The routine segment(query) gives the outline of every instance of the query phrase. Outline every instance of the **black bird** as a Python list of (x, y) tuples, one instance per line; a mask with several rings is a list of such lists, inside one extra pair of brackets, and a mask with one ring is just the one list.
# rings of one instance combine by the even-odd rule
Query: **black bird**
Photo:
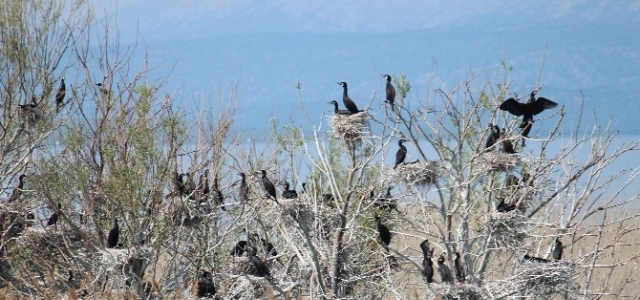
[(533, 186), (533, 182), (534, 180), (530, 174), (526, 172), (524, 172), (522, 173), (522, 177), (521, 184), (524, 185)]
[(65, 80), (64, 75), (61, 80), (60, 86), (57, 93), (55, 98), (56, 104), (56, 112), (60, 112), (59, 111), (62, 107), (64, 104), (64, 100), (66, 92), (66, 88), (64, 80)]
[(385, 102), (391, 104), (392, 111), (393, 110), (395, 109), (395, 102), (396, 92), (394, 87), (391, 83), (392, 79), (390, 75), (386, 74), (385, 73), (384, 77), (386, 80), (386, 98)]
[(509, 188), (507, 187), (518, 186), (519, 182), (519, 180), (515, 175), (509, 174), (508, 174), (505, 179), (505, 182), (504, 187)]
[(535, 96), (538, 91), (531, 91), (530, 97), (526, 103), (519, 103), (515, 98), (510, 98), (505, 101), (501, 104), (499, 108), (503, 110), (507, 111), (513, 115), (518, 116), (523, 116), (523, 120), (521, 124), (520, 123), (520, 128), (524, 128), (530, 123), (528, 122), (533, 122), (533, 116), (538, 114), (542, 112), (547, 109), (555, 108), (557, 105), (557, 103), (543, 97), (538, 97), (536, 100)]
[(174, 182), (178, 196), (185, 196), (189, 194), (187, 186), (185, 182), (185, 177), (188, 175), (183, 173), (179, 175), (176, 171), (176, 176)]
[(266, 255), (277, 256), (278, 254), (275, 248), (272, 243), (271, 243), (267, 240), (262, 238), (259, 240), (261, 240), (266, 253), (268, 254)]
[(207, 271), (204, 271), (200, 277), (197, 283), (197, 296), (200, 297), (211, 297), (215, 295), (216, 291), (215, 286), (213, 282), (213, 278), (211, 273)]
[(259, 170), (262, 174), (262, 176), (261, 180), (264, 188), (268, 195), (273, 198), (276, 202), (277, 204), (276, 191), (274, 184), (267, 178), (267, 174), (266, 170)]
[(264, 261), (258, 257), (256, 255), (258, 250), (254, 247), (250, 247), (249, 251), (248, 249), (249, 255), (249, 260), (254, 269), (254, 275), (260, 277), (271, 276), (271, 274), (268, 267)]
[(524, 260), (530, 261), (533, 262), (545, 263), (549, 263), (549, 260), (533, 256), (531, 256), (527, 254), (524, 255)]
[(445, 263), (444, 253), (439, 256), (439, 257), (437, 261), (438, 267), (438, 271), (442, 280), (443, 283), (453, 283), (453, 277), (452, 279), (451, 273), (448, 267)]
[(246, 251), (247, 241), (238, 241), (234, 246), (234, 247), (231, 251), (231, 255), (234, 256), (242, 256), (245, 251)]
[(351, 111), (347, 110), (341, 110), (339, 109), (337, 101), (333, 100), (327, 103), (335, 105), (334, 106), (334, 113), (337, 115), (351, 115), (352, 113)]
[(284, 190), (282, 193), (282, 197), (286, 199), (294, 199), (298, 197), (298, 193), (294, 190), (289, 190), (290, 186), (288, 182), (285, 181), (284, 184)]
[[(226, 211), (226, 209), (224, 206), (224, 196), (220, 190), (218, 184), (218, 179), (217, 172), (214, 176), (213, 189), (213, 199), (218, 206), (224, 211)], [(208, 187), (207, 185), (207, 189), (208, 191)]]
[(397, 150), (396, 155), (396, 159), (395, 164), (393, 169), (395, 169), (399, 164), (403, 163), (405, 159), (407, 154), (407, 150), (403, 143), (409, 140), (401, 139), (398, 142), (399, 149)]
[[(515, 154), (516, 152), (514, 149), (512, 142), (509, 139), (504, 128), (503, 127), (502, 131), (501, 135), (500, 135), (502, 139), (501, 143), (503, 152), (511, 154)], [(496, 124), (496, 130), (499, 130), (498, 126)]]
[(496, 130), (497, 125), (495, 128), (493, 124), (489, 123), (488, 129), (489, 128), (491, 132), (490, 132), (485, 144), (485, 151), (491, 151), (491, 148), (496, 144), (498, 140), (500, 135), (500, 130), (496, 131)]
[(348, 95), (348, 90), (347, 83), (345, 82), (339, 82), (337, 83), (343, 87), (343, 102), (345, 106), (351, 113), (351, 114), (355, 114), (361, 112), (357, 107), (355, 103)]
[[(390, 191), (394, 188), (393, 186), (389, 186), (387, 189), (386, 193), (384, 198), (378, 198), (373, 204), (380, 208), (388, 211), (392, 211), (397, 209), (397, 204), (395, 200), (392, 196)], [(373, 193), (373, 190), (370, 192)]]
[(97, 83), (96, 86), (98, 86), (99, 91), (103, 94), (107, 96), (110, 96), (111, 92), (108, 88), (101, 83)]
[(19, 176), (19, 181), (18, 185), (14, 189), (7, 202), (11, 202), (15, 201), (19, 199), (23, 191), (24, 185), (24, 181), (27, 176), (23, 174)]
[(457, 281), (464, 284), (466, 276), (465, 272), (464, 267), (460, 261), (460, 254), (457, 252), (455, 252), (454, 266), (455, 276)]
[(249, 189), (248, 185), (246, 181), (246, 175), (243, 173), (238, 173), (241, 177), (241, 179), (239, 191), (239, 199), (241, 204), (247, 203), (248, 199)]
[(38, 103), (35, 96), (32, 96), (31, 103), (20, 104), (18, 105), (19, 109), (24, 110), (34, 109), (37, 108), (38, 104)]
[(113, 228), (109, 231), (108, 235), (107, 244), (107, 248), (113, 248), (117, 246), (118, 245), (119, 233), (120, 233), (119, 226), (117, 218), (114, 218)]
[(563, 245), (559, 238), (556, 238), (555, 241), (554, 248), (552, 252), (552, 258), (557, 261), (562, 259), (563, 247)]
[(431, 283), (433, 282), (433, 278), (434, 272), (432, 258), (433, 249), (429, 249), (428, 242), (428, 240), (424, 240), (420, 245), (420, 247), (423, 253), (422, 269), (421, 271), (427, 282), (427, 283)]
[(377, 227), (377, 228), (379, 235), (379, 241), (382, 243), (385, 250), (388, 254), (389, 250), (388, 247), (390, 243), (391, 239), (391, 234), (388, 228), (388, 227), (383, 224), (382, 223), (380, 218), (376, 214), (375, 219), (375, 220)]
[(47, 223), (47, 227), (48, 226), (56, 224), (59, 218), (59, 213), (61, 213), (61, 209), (62, 209), (61, 203), (58, 203), (57, 206), (57, 210), (55, 210), (49, 218)]
[(515, 204), (506, 204), (504, 199), (501, 199), (501, 200), (497, 206), (496, 209), (498, 212), (509, 212), (515, 210), (516, 206)]

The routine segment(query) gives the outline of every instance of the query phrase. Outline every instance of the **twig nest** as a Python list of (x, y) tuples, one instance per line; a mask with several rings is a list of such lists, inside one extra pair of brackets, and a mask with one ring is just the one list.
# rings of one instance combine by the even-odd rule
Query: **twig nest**
[(334, 115), (330, 118), (329, 123), (333, 130), (332, 136), (339, 139), (349, 140), (360, 139), (365, 132), (366, 124), (369, 118), (368, 112), (361, 112), (356, 114), (348, 115)]
[(509, 171), (513, 169), (520, 163), (520, 159), (517, 155), (501, 152), (487, 152), (480, 155), (481, 161), (480, 172), (495, 171)]
[(401, 181), (410, 185), (430, 185), (434, 183), (437, 177), (438, 166), (439, 166), (437, 161), (426, 161), (424, 162), (420, 162), (408, 164), (401, 164), (395, 169), (390, 170), (387, 176), (394, 181)]
[(469, 300), (477, 300), (490, 299), (483, 290), (483, 289), (471, 284), (460, 284), (456, 283), (455, 285), (445, 284), (441, 284), (438, 283), (429, 285), (433, 288), (434, 294), (427, 296), (426, 299), (431, 300), (439, 299), (446, 300), (462, 299)]
[(496, 195), (496, 199), (503, 200), (505, 204), (510, 205), (515, 205), (518, 210), (525, 212), (531, 205), (531, 201), (535, 193), (535, 188), (530, 186), (517, 185), (500, 190)]
[(516, 284), (520, 290), (524, 290), (525, 294), (546, 296), (550, 297), (555, 294), (560, 294), (564, 295), (565, 291), (574, 292), (578, 290), (578, 287), (574, 280), (578, 275), (574, 264), (568, 261), (562, 261), (543, 263), (524, 261), (517, 270), (515, 274), (508, 280)]
[(501, 212), (493, 211), (485, 215), (484, 226), (484, 233), (492, 238), (494, 246), (500, 246), (510, 248), (517, 247), (528, 235), (526, 227), (527, 218), (520, 214), (516, 209), (510, 212)]

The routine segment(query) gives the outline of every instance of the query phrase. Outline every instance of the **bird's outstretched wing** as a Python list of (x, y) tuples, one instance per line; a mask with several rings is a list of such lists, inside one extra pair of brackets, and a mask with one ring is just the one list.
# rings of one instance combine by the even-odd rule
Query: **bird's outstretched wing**
[(530, 105), (529, 110), (533, 115), (536, 115), (547, 109), (555, 108), (558, 104), (555, 102), (543, 97), (538, 97), (536, 101), (531, 104), (528, 105)]
[(525, 114), (525, 110), (526, 110), (525, 106), (526, 105), (519, 102), (513, 98), (510, 98), (506, 100), (499, 106), (500, 110), (504, 110), (507, 111), (512, 114), (518, 116)]

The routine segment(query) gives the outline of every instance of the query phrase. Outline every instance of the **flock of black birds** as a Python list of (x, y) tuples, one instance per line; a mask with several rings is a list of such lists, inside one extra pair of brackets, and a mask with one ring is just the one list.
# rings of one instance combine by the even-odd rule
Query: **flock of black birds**
[[(224, 210), (224, 197), (218, 185), (218, 175), (214, 175), (212, 191), (209, 185), (209, 170), (205, 170), (196, 185), (190, 173), (175, 174), (174, 182), (178, 196), (200, 201), (206, 201), (210, 195), (217, 206)], [(507, 99), (498, 108), (514, 115), (523, 117), (520, 126), (521, 130), (522, 146), (524, 147), (534, 122), (533, 117), (547, 109), (555, 108), (558, 104), (543, 97), (536, 98), (537, 91), (533, 91), (525, 104), (514, 98)], [(231, 255), (237, 257), (247, 253), (253, 276), (270, 277), (271, 273), (266, 262), (257, 256), (257, 246), (249, 237), (247, 241), (238, 241), (231, 251)], [(484, 151), (493, 151), (494, 146), (500, 142), (500, 151), (510, 154), (516, 153), (513, 145), (504, 128), (500, 131), (499, 125), (489, 124), (490, 132), (485, 144)], [(343, 89), (343, 100), (346, 110), (339, 109), (338, 102), (334, 100), (328, 102), (334, 106), (334, 113), (343, 117), (363, 112), (349, 96), (347, 82), (337, 82)], [(422, 268), (421, 272), (428, 283), (433, 282), (434, 271), (432, 257), (434, 249), (430, 249), (426, 239), (420, 245), (423, 255)], [(199, 297), (215, 296), (216, 291), (211, 272), (204, 271), (197, 281), (197, 293)], [(388, 254), (392, 236), (389, 229), (376, 214), (374, 218), (378, 233), (378, 241)], [(390, 192), (393, 187), (388, 187), (384, 198), (375, 198), (373, 189), (370, 197), (377, 207), (390, 211), (398, 208), (393, 200)], [(267, 176), (267, 170), (260, 170), (260, 181), (268, 199), (278, 202), (275, 186)], [(437, 259), (437, 268), (443, 283), (453, 283), (454, 279), (446, 263), (445, 255), (443, 252)], [(106, 248), (116, 248), (122, 245), (118, 243), (120, 232), (118, 218), (113, 218), (113, 225), (108, 234)], [(396, 110), (396, 91), (391, 82), (391, 76), (385, 74), (386, 84), (386, 102), (390, 105), (392, 110)], [(460, 254), (455, 252), (454, 266), (455, 280), (464, 284), (466, 277)], [(404, 144), (408, 140), (401, 138), (398, 142), (398, 148), (393, 169), (404, 163), (407, 155), (407, 149)], [(239, 173), (241, 178), (238, 193), (239, 202), (243, 204), (248, 201), (249, 187), (244, 173)], [(55, 97), (56, 113), (63, 109), (66, 92), (64, 76)], [(17, 184), (7, 202), (13, 202), (20, 198), (24, 185), (26, 175), (21, 175)], [(290, 189), (289, 182), (284, 181), (283, 199), (298, 199), (298, 192)], [(267, 256), (278, 256), (277, 250), (267, 239), (260, 239)], [(57, 224), (63, 206), (59, 203), (47, 222), (48, 226)], [(562, 256), (562, 243), (556, 238), (552, 255), (554, 260), (560, 260)], [(497, 206), (497, 212), (509, 212), (516, 208), (516, 204), (505, 204), (504, 199)], [(506, 187), (518, 186), (520, 183), (515, 175), (509, 174), (504, 182)], [(21, 110), (35, 108), (39, 105), (33, 96), (32, 103), (18, 105)], [(524, 260), (545, 263), (551, 261), (526, 254)], [(324, 201), (331, 204), (334, 198), (332, 194), (323, 194)], [(528, 174), (523, 174), (522, 182), (532, 184)], [(306, 192), (304, 182), (302, 193)], [(98, 84), (101, 91), (105, 88)], [(258, 239), (257, 234), (251, 235)]]

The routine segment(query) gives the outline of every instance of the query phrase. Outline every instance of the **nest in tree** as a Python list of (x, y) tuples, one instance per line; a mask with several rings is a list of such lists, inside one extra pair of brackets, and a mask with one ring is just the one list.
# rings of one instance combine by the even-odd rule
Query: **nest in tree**
[(515, 284), (517, 288), (527, 294), (532, 294), (549, 297), (555, 294), (560, 294), (576, 292), (578, 289), (575, 279), (578, 275), (574, 264), (568, 261), (562, 261), (545, 263), (531, 262), (525, 261), (517, 270), (516, 272), (508, 281)]
[(507, 205), (515, 205), (518, 210), (525, 212), (527, 208), (531, 206), (531, 200), (534, 196), (535, 190), (532, 186), (525, 186), (519, 185), (501, 189), (496, 195), (496, 199), (503, 201)]
[(339, 139), (348, 140), (356, 140), (360, 139), (365, 132), (366, 124), (369, 118), (367, 111), (354, 114), (350, 115), (334, 115), (330, 118), (329, 123), (333, 129), (332, 136)]
[(314, 214), (312, 210), (307, 203), (298, 198), (295, 199), (280, 199), (279, 202), (280, 206), (282, 209), (282, 216), (289, 216), (302, 227), (303, 230), (313, 227), (312, 226), (314, 218)]
[(515, 168), (520, 162), (519, 157), (513, 154), (506, 153), (502, 152), (487, 152), (480, 155), (481, 160), (480, 171), (482, 173), (490, 171), (509, 171)]
[(437, 178), (438, 164), (436, 161), (427, 161), (423, 162), (419, 162), (408, 164), (403, 164), (394, 169), (390, 170), (388, 174), (389, 179), (396, 181), (401, 181), (410, 185), (430, 185), (434, 183)]
[(483, 290), (483, 289), (471, 284), (458, 284), (454, 285), (446, 284), (431, 284), (430, 286), (433, 288), (434, 294), (426, 296), (425, 299), (432, 300), (438, 299), (443, 300), (455, 300), (459, 299), (472, 300), (477, 300), (490, 299)]
[(528, 235), (526, 227), (527, 218), (519, 213), (516, 209), (509, 212), (500, 212), (494, 211), (487, 213), (484, 222), (484, 228), (483, 230), (485, 234), (492, 237), (495, 246), (500, 246), (510, 248), (517, 247)]

